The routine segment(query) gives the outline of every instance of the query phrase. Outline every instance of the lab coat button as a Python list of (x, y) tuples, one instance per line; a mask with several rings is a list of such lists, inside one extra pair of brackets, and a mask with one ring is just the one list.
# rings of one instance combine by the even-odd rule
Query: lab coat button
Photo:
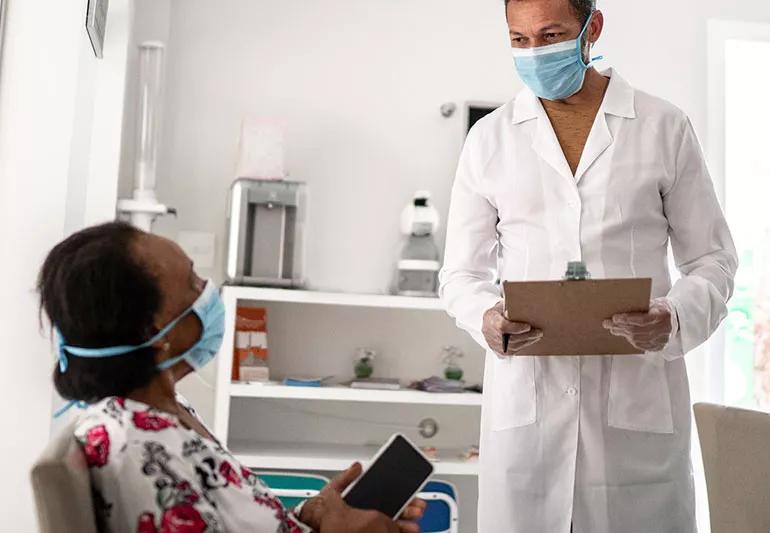
[(565, 391), (571, 396), (575, 396), (577, 393), (577, 389), (574, 387), (570, 387)]

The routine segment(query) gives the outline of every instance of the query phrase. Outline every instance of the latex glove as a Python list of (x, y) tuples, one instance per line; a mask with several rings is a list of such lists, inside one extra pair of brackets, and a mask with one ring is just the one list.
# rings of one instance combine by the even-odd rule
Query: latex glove
[(663, 350), (678, 330), (678, 321), (674, 305), (666, 298), (659, 298), (652, 301), (648, 313), (626, 313), (614, 315), (611, 320), (605, 320), (602, 325), (614, 335), (626, 338), (634, 347), (646, 352), (658, 352)]
[[(483, 318), (482, 333), (488, 345), (499, 357), (516, 355), (520, 351), (540, 341), (544, 333), (538, 329), (533, 329), (529, 324), (510, 321), (505, 317), (504, 303), (502, 301), (485, 312)], [(508, 349), (503, 351), (503, 338), (508, 335)]]

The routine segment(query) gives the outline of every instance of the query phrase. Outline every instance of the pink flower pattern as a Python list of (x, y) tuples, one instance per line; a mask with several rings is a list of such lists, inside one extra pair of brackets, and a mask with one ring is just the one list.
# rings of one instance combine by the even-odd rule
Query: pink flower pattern
[(95, 467), (100, 468), (106, 465), (108, 461), (110, 444), (110, 438), (105, 426), (102, 424), (92, 428), (86, 433), (85, 442), (83, 445), (83, 450), (89, 467)]
[[(243, 516), (234, 523), (245, 524), (244, 517), (259, 531), (276, 531), (280, 533), (302, 533), (308, 530), (297, 521), (269, 491), (254, 473), (242, 465), (221, 445), (191, 434), (191, 430), (181, 427), (172, 415), (164, 415), (143, 405), (141, 409), (121, 398), (110, 398), (90, 407), (84, 424), (78, 428), (79, 441), (91, 471), (94, 488), (104, 505), (98, 506), (97, 513), (110, 530), (132, 530), (138, 533), (221, 533), (232, 529), (227, 516), (219, 513), (218, 509), (228, 509), (228, 513), (243, 511)], [(120, 499), (120, 493), (109, 493), (117, 484), (107, 479), (117, 480), (119, 484), (135, 484), (132, 493), (147, 495), (119, 513), (112, 513), (113, 507), (128, 504)], [(122, 467), (111, 471), (113, 452), (115, 460), (122, 453), (131, 453), (138, 457), (139, 469), (127, 472)], [(111, 521), (128, 518), (131, 524), (115, 523)], [(206, 483), (207, 479), (219, 478), (217, 483)]]

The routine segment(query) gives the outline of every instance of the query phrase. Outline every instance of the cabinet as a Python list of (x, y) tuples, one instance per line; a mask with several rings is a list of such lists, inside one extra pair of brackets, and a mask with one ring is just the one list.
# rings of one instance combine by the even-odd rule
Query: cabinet
[[(394, 431), (404, 433), (418, 445), (438, 448), (435, 477), (450, 481), (459, 488), (461, 531), (475, 531), (475, 519), (477, 462), (468, 462), (460, 456), (471, 445), (479, 444), (480, 393), (436, 394), (407, 389), (392, 391), (352, 389), (339, 384), (352, 378), (355, 349), (364, 346), (376, 349), (375, 376), (401, 379), (402, 387), (415, 380), (442, 374), (441, 347), (454, 344), (465, 353), (462, 363), (468, 384), (480, 383), (483, 371), (483, 351), (448, 317), (437, 299), (225, 286), (222, 293), (226, 309), (226, 334), (218, 361), (214, 429), (245, 465), (260, 470), (317, 472), (330, 477), (357, 461), (366, 462)], [(231, 376), (236, 310), (238, 306), (255, 306), (267, 308), (269, 362), (271, 379), (277, 382), (288, 376), (335, 376), (337, 384), (319, 388), (290, 387), (278, 384), (232, 383)], [(432, 439), (421, 438), (417, 428), (420, 420), (435, 419), (440, 429)]]

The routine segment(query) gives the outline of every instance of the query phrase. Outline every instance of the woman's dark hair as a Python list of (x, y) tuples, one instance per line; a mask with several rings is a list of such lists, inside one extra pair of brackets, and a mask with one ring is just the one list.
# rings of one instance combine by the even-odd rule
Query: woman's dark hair
[[(153, 319), (161, 303), (161, 293), (156, 277), (136, 259), (135, 242), (142, 232), (124, 222), (112, 222), (80, 230), (54, 247), (44, 261), (37, 282), (41, 309), (60, 332), (67, 345), (89, 348), (141, 344), (154, 334)], [(108, 396), (125, 396), (133, 390), (148, 384), (155, 374), (155, 349), (151, 347), (119, 356), (102, 358), (85, 358), (68, 354), (68, 369), (61, 373), (57, 360), (53, 375), (55, 387), (61, 396), (68, 399), (92, 402)]]

